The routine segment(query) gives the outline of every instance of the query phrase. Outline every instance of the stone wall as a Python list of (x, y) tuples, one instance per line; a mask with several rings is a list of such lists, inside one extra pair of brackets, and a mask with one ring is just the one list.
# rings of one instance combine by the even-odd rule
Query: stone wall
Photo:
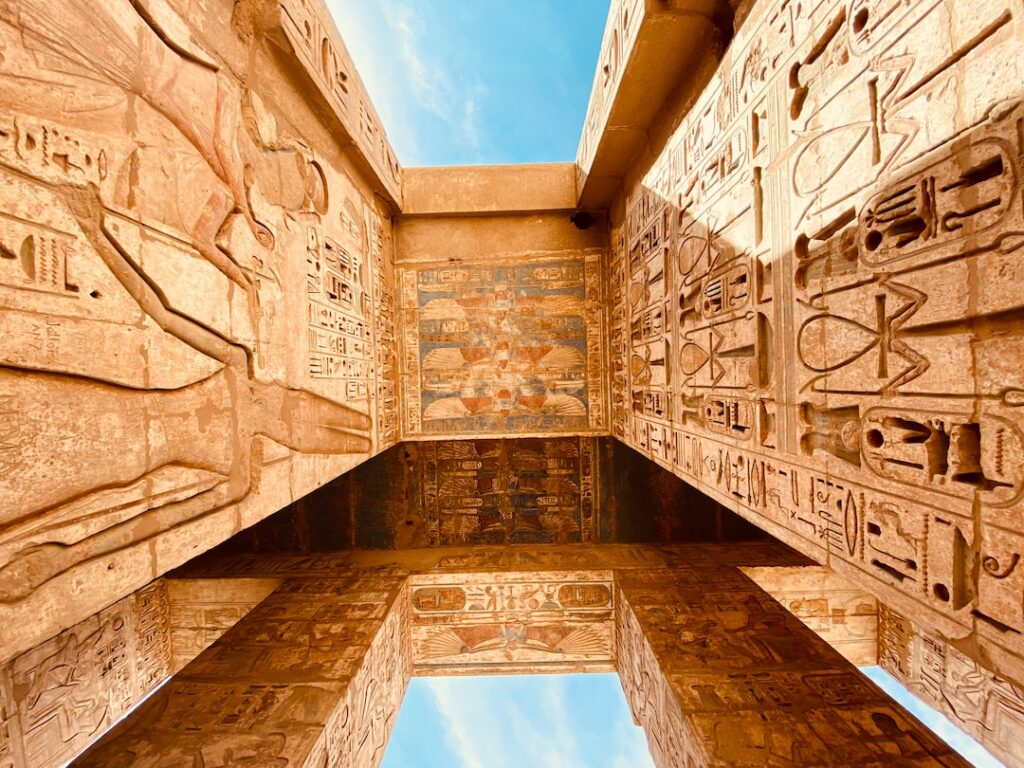
[(1020, 188), (1024, 17), (1018, 3), (892, 0), (800, 3), (767, 0), (754, 6), (709, 84), (655, 158), (635, 157), (631, 179), (613, 210), (610, 323), (612, 426), (616, 435), (666, 468), (946, 638), (954, 639), (1008, 678), (1024, 681), (1024, 537), (1024, 442), (1020, 359), (1024, 359), (1024, 278), (1018, 262), (1022, 228)]
[(396, 293), (390, 217), (400, 200), (400, 171), (331, 19), (320, 0), (191, 4), (183, 1), (20, 0), (0, 7), (0, 201), (0, 470), (0, 660), (5, 660), (80, 620), (397, 441)]

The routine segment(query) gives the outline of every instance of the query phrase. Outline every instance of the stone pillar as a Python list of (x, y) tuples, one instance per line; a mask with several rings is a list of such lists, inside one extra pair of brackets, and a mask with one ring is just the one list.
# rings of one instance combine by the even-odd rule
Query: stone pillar
[(1007, 765), (1024, 765), (1024, 689), (996, 675), (934, 634), (926, 632), (892, 609), (881, 606), (879, 618), (879, 665), (896, 678), (909, 690), (932, 707), (941, 712)]
[(665, 767), (798, 765), (833, 766), (870, 765), (893, 762), (903, 766), (963, 766), (964, 761), (862, 675), (855, 667), (736, 568), (694, 568), (617, 571), (616, 632), (620, 677), (637, 721), (644, 726), (656, 765)]
[(342, 571), (328, 578), (290, 578), (181, 671), (153, 697), (73, 764), (81, 768), (162, 768), (173, 766), (263, 765), (373, 767), (380, 762), (409, 677), (406, 572), (395, 569)]

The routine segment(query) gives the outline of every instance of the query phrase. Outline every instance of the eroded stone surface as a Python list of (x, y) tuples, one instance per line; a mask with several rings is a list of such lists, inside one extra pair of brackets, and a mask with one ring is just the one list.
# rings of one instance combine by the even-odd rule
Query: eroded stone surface
[(608, 671), (614, 668), (614, 588), (611, 571), (579, 571), (575, 572), (485, 573), (412, 576), (409, 585), (413, 674), (423, 675), (529, 673), (545, 674)]
[(554, 437), (403, 442), (236, 536), (223, 547), (233, 553), (326, 552), (348, 547), (400, 549), (467, 545), (644, 542), (670, 543), (739, 541), (769, 538), (752, 524), (641, 455), (610, 438)]
[(176, 673), (215, 641), (270, 594), (280, 583), (280, 579), (258, 578), (235, 579), (222, 578), (218, 579), (166, 579), (169, 632), (172, 663), (172, 672)]

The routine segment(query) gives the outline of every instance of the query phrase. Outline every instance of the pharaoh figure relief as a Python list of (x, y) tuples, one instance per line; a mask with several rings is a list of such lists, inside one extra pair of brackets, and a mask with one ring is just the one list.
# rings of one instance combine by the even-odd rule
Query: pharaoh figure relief
[[(267, 455), (371, 453), (373, 354), (364, 330), (349, 333), (364, 340), (350, 381), (338, 376), (313, 390), (289, 339), (322, 316), (288, 298), (304, 296), (310, 263), (325, 305), (351, 326), (370, 323), (367, 236), (368, 206), (350, 181), (292, 135), (255, 91), (244, 88), (218, 56), (195, 38), (168, 0), (114, 0), (110, 2), (17, 0), (0, 4), (0, 119), (0, 336), (0, 602), (18, 601), (50, 579), (75, 565), (146, 540), (243, 499), (260, 487), (261, 465)], [(283, 488), (279, 506), (291, 500)]]

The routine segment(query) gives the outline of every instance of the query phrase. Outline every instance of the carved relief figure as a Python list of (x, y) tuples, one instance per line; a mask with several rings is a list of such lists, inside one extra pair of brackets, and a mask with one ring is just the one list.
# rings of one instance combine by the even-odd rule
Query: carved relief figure
[[(0, 601), (17, 601), (58, 573), (152, 537), (245, 498), (253, 486), (265, 437), (291, 450), (309, 453), (369, 453), (368, 392), (353, 393), (358, 409), (285, 384), (260, 345), (259, 287), (275, 284), (273, 249), (299, 221), (326, 211), (328, 191), (323, 171), (300, 146), (282, 139), (255, 94), (244, 95), (213, 56), (196, 43), (169, 5), (155, 0), (94, 7), (76, 0), (58, 7), (28, 0), (4, 6), (0, 26), (8, 54), (0, 74), (0, 94), (58, 119), (50, 124), (28, 115), (15, 115), (0, 136), (3, 188), (12, 201), (0, 226), (0, 321), (7, 337), (0, 373), (3, 429), (0, 515)], [(202, 272), (209, 293), (187, 294), (161, 261), (165, 253), (183, 268), (196, 253), (219, 272)], [(47, 86), (26, 99), (16, 71), (27, 66), (40, 70)], [(138, 138), (123, 133), (121, 119), (137, 120)], [(216, 303), (240, 290), (242, 305)], [(191, 181), (178, 187), (159, 183), (164, 176)], [(83, 341), (106, 337), (109, 347)]]

